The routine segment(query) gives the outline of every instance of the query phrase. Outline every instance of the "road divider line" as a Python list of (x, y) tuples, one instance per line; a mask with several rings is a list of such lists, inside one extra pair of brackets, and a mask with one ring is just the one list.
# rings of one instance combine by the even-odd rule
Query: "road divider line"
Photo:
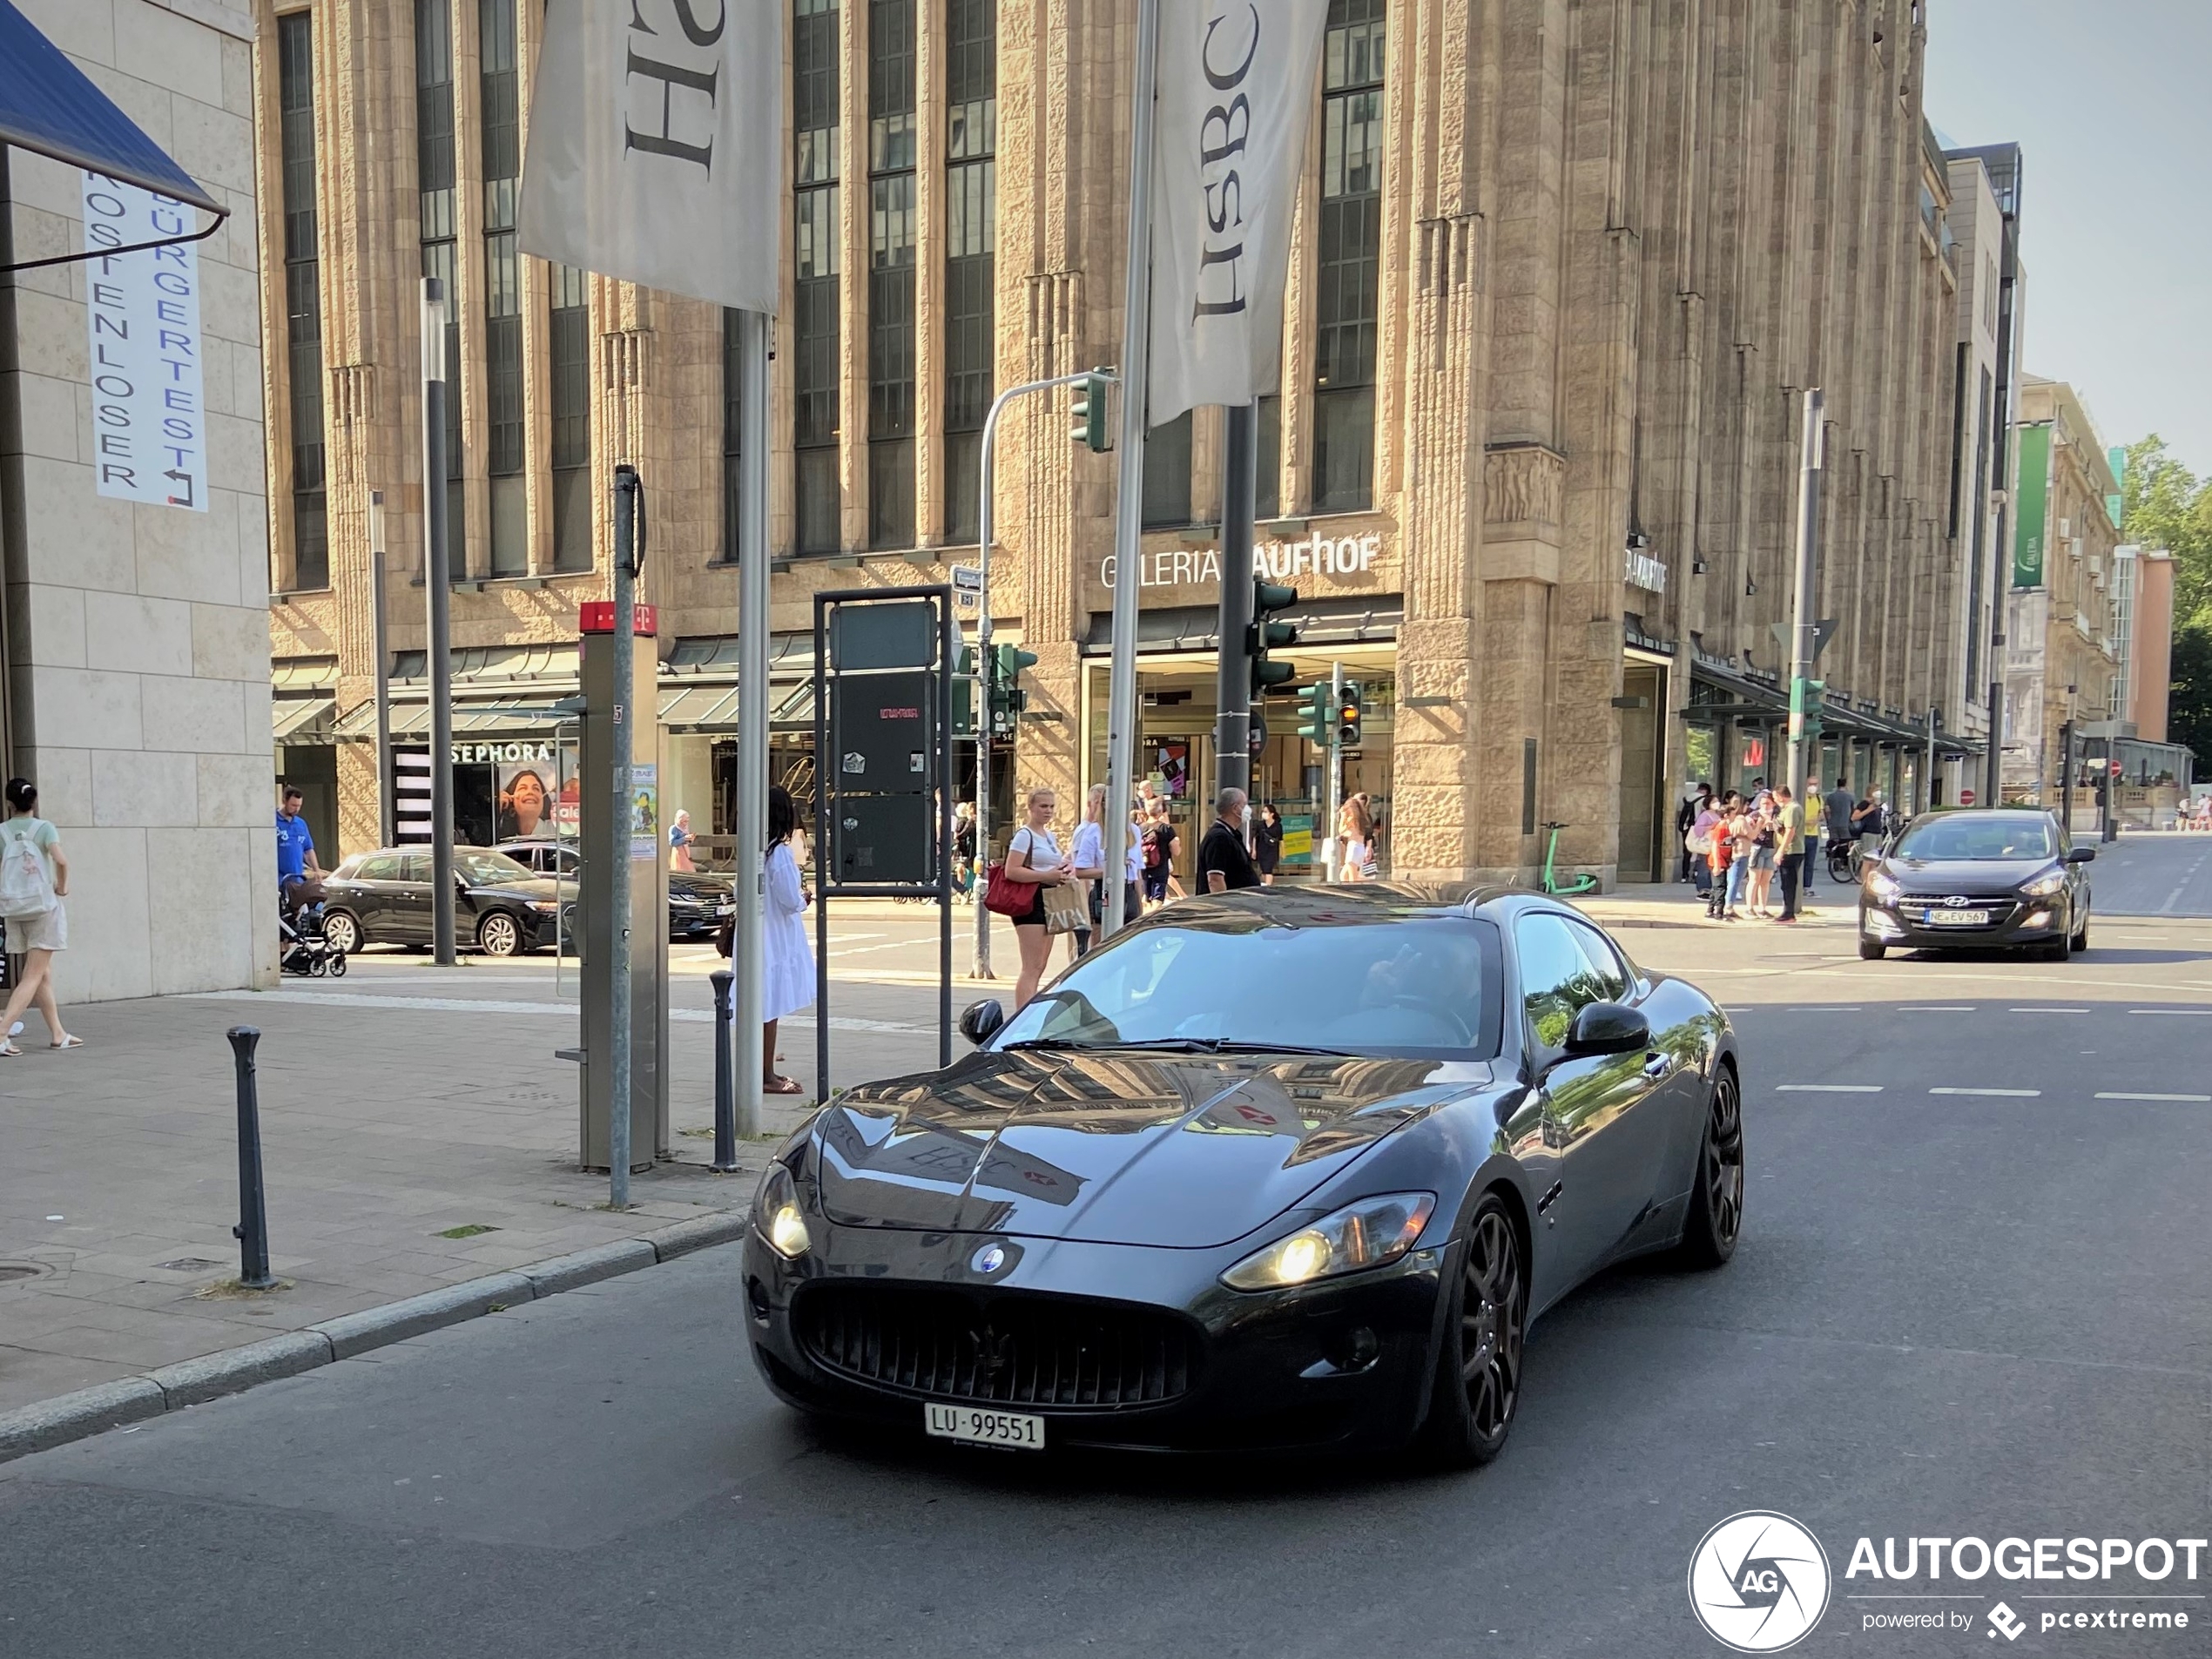
[(1817, 1006), (1798, 1006), (1794, 1011), (1807, 1013), (1825, 1013), (1829, 1014), (1862, 1011), (1860, 1005), (1821, 1005)]
[(2042, 1091), (2036, 1089), (2020, 1089), (1969, 1087), (1932, 1087), (1929, 1091), (1930, 1095), (2021, 1098), (2039, 1097)]
[(1976, 1008), (1972, 1005), (1913, 1005), (1901, 1008), (1898, 1011), (1907, 1013), (1917, 1013), (1920, 1012), (1957, 1014), (1976, 1012)]
[(1784, 1084), (1777, 1086), (1777, 1092), (1854, 1094), (1868, 1094), (1883, 1092), (1883, 1085), (1860, 1084)]
[(2086, 1015), (2093, 1011), (2086, 1008), (2063, 1007), (2017, 1007), (2009, 1008), (2007, 1012), (2032, 1015)]
[(2095, 1097), (2100, 1100), (2167, 1103), (2212, 1103), (2212, 1095), (2199, 1094), (2106, 1091), (2098, 1093)]
[(2212, 1015), (2212, 1008), (2131, 1008), (2127, 1011), (2131, 1015), (2202, 1016)]

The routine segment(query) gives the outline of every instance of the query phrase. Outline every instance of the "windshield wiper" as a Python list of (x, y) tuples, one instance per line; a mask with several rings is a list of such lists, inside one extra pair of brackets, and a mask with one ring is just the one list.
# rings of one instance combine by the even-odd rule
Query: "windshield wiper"
[(1149, 1039), (1113, 1039), (1097, 1042), (1075, 1042), (1061, 1038), (1033, 1038), (1004, 1044), (1001, 1052), (1021, 1050), (1100, 1051), (1133, 1049), (1157, 1052), (1198, 1054), (1278, 1054), (1346, 1057), (1346, 1051), (1295, 1044), (1219, 1038), (1186, 1037), (1163, 1037)]

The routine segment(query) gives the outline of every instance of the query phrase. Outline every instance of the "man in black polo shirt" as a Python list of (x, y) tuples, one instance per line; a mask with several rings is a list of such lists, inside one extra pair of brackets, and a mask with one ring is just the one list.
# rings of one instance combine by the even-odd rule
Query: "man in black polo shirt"
[(1217, 819), (1208, 827), (1197, 854), (1195, 873), (1202, 891), (1214, 893), (1259, 887), (1263, 883), (1244, 841), (1243, 813), (1247, 798), (1244, 792), (1232, 787), (1221, 791), (1217, 800)]

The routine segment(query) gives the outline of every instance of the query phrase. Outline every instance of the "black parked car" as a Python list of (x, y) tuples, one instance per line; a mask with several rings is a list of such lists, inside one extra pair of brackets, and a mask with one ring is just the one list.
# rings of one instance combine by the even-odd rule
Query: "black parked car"
[(2053, 961), (2087, 948), (2092, 897), (2087, 865), (2095, 858), (2094, 847), (2075, 846), (2053, 813), (2033, 809), (1957, 808), (1932, 810), (1915, 818), (1862, 872), (1859, 906), (1859, 955), (1878, 961), (1889, 948), (2020, 948)]
[[(732, 884), (729, 877), (709, 873), (669, 872), (669, 936), (673, 942), (696, 942), (711, 939), (721, 922), (733, 911)], [(520, 840), (500, 844), (496, 850), (537, 873), (560, 880), (568, 909), (574, 911), (582, 865), (580, 851), (571, 843), (542, 840)]]
[(1570, 907), (1527, 892), (1366, 885), (1193, 896), (1096, 948), (1008, 1021), (988, 1001), (961, 1016), (979, 1050), (948, 1068), (846, 1091), (780, 1148), (756, 1196), (744, 1259), (745, 1318), (756, 1360), (772, 1390), (792, 1405), (995, 1447), (1381, 1450), (1414, 1441), (1439, 1465), (1485, 1462), (1503, 1447), (1519, 1400), (1527, 1325), (1609, 1262), (1661, 1250), (1696, 1268), (1725, 1263), (1737, 1241), (1745, 1185), (1737, 1042), (1725, 1015), (1695, 986), (1635, 968), (1605, 933)]
[[(364, 852), (347, 859), (325, 882), (324, 932), (332, 948), (350, 955), (371, 941), (428, 947), (433, 941), (431, 853), (420, 846)], [(456, 885), (456, 937), (494, 956), (510, 955), (554, 943), (557, 906), (555, 884), (499, 853), (482, 848), (455, 847), (453, 857)]]

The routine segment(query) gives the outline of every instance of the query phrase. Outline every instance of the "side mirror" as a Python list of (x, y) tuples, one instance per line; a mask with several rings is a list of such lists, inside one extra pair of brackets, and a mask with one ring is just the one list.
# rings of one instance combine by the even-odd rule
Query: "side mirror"
[(1001, 1004), (995, 999), (984, 999), (970, 1005), (962, 1011), (957, 1022), (960, 1032), (971, 1044), (980, 1046), (989, 1040), (1006, 1022), (1006, 1016)]
[(1649, 1047), (1650, 1029), (1648, 1019), (1641, 1012), (1611, 1001), (1588, 1004), (1575, 1015), (1564, 1045), (1564, 1054), (1570, 1057), (1608, 1055), (1642, 1051)]
[(2095, 847), (2087, 846), (2077, 846), (2070, 849), (2065, 856), (2064, 861), (2070, 865), (2086, 864), (2094, 860), (2097, 855)]

